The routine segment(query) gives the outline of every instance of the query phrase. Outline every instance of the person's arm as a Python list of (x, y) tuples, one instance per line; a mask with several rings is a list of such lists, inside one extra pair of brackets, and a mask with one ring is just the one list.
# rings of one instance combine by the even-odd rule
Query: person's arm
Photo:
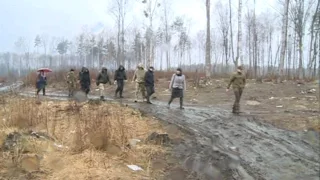
[(232, 84), (235, 79), (235, 75), (232, 75), (230, 79), (229, 84), (228, 83), (227, 89), (230, 89), (231, 84)]
[(169, 85), (169, 89), (172, 89), (173, 83), (175, 76), (175, 74), (173, 74)]
[(244, 82), (244, 87), (246, 84), (246, 76), (245, 75), (243, 80)]

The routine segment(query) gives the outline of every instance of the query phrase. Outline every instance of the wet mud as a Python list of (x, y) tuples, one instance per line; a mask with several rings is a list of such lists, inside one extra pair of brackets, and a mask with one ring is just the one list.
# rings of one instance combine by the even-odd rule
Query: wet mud
[[(151, 115), (161, 120), (177, 126), (185, 132), (185, 137), (180, 141), (173, 144), (174, 154), (181, 162), (181, 165), (186, 168), (190, 172), (194, 172), (199, 179), (217, 180), (224, 179), (248, 180), (252, 179), (263, 180), (276, 180), (280, 179), (285, 180), (319, 180), (319, 155), (320, 149), (319, 133), (312, 131), (304, 131), (298, 132), (279, 129), (271, 125), (262, 123), (253, 116), (246, 114), (235, 116), (228, 111), (217, 107), (188, 107), (187, 105), (185, 110), (180, 110), (175, 106), (169, 109), (166, 107), (166, 103), (160, 102), (150, 105), (123, 100), (119, 102), (137, 109), (146, 114)], [(60, 93), (48, 93), (48, 98), (63, 100), (69, 99)], [(171, 179), (174, 175), (176, 180), (187, 178), (174, 171), (172, 176), (169, 175), (166, 179)], [(33, 96), (32, 92), (22, 92), (21, 95), (28, 96)], [(88, 98), (99, 99), (95, 95)]]

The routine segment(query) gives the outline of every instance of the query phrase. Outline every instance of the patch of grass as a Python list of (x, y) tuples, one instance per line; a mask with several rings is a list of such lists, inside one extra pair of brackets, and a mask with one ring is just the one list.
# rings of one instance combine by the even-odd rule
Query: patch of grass
[[(15, 131), (21, 133), (25, 133), (14, 150), (8, 152), (6, 156), (0, 157), (1, 164), (0, 169), (3, 177), (12, 179), (24, 177), (25, 178), (30, 175), (30, 169), (37, 169), (38, 160), (40, 164), (39, 170), (31, 173), (34, 180), (35, 179), (106, 179), (140, 179), (145, 178), (150, 179), (156, 174), (162, 173), (162, 170), (152, 171), (151, 163), (153, 156), (165, 156), (167, 150), (163, 147), (155, 145), (146, 145), (141, 143), (133, 147), (128, 146), (129, 140), (134, 138), (144, 140), (152, 132), (163, 132), (161, 125), (154, 121), (142, 116), (137, 112), (127, 107), (122, 107), (119, 105), (103, 103), (102, 104), (90, 103), (77, 104), (71, 101), (43, 101), (38, 105), (34, 99), (16, 97), (7, 97), (6, 102), (0, 110), (0, 115), (3, 119), (0, 124), (0, 141), (1, 145), (6, 139), (7, 134)], [(30, 130), (43, 133), (55, 139), (56, 140), (43, 139), (30, 136), (26, 133)], [(128, 164), (134, 164), (142, 167), (145, 171), (138, 172), (134, 172), (127, 167)]]

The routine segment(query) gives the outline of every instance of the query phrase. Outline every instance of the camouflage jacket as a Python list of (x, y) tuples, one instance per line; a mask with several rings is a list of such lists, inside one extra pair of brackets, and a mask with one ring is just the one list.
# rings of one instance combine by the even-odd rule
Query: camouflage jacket
[(232, 85), (233, 89), (242, 88), (244, 88), (246, 83), (246, 78), (244, 74), (239, 72), (234, 72), (236, 73), (233, 73), (230, 79), (229, 83), (227, 87), (229, 89), (232, 83)]

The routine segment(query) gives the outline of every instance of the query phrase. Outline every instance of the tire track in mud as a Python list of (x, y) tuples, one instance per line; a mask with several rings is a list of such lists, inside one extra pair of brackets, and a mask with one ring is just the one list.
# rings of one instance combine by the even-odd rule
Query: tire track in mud
[[(149, 114), (159, 119), (178, 126), (188, 132), (185, 139), (180, 143), (173, 147), (175, 154), (181, 161), (183, 166), (192, 171), (197, 172), (198, 177), (209, 180), (216, 179), (241, 179), (245, 180), (255, 179), (278, 180), (278, 179), (289, 180), (299, 179), (308, 180), (319, 180), (319, 133), (310, 131), (306, 132), (296, 132), (278, 129), (270, 125), (259, 122), (255, 117), (246, 115), (234, 116), (225, 110), (217, 108), (194, 107), (183, 110), (170, 109), (166, 108), (164, 103), (158, 102), (153, 105), (148, 105), (140, 103), (132, 103), (127, 101), (119, 102), (124, 103), (147, 114)], [(68, 96), (61, 96), (61, 94), (49, 93), (49, 98), (66, 100)], [(20, 94), (29, 96), (35, 94), (32, 92), (24, 92)], [(89, 98), (99, 99), (95, 95)]]

